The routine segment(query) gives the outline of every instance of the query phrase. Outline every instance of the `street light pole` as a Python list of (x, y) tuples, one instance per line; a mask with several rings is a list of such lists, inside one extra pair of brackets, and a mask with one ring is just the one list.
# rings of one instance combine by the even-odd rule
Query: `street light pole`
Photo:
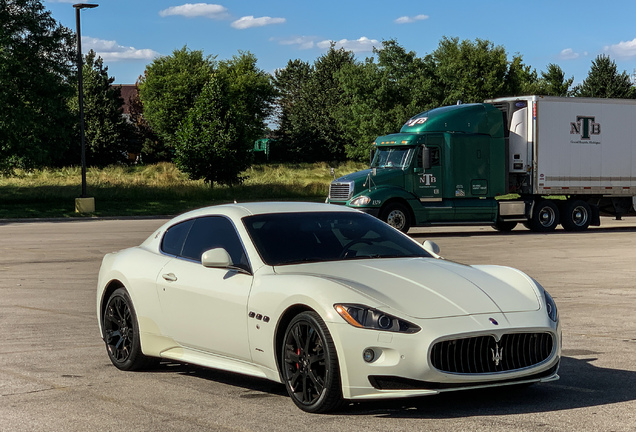
[(81, 159), (82, 187), (81, 198), (87, 198), (86, 171), (86, 161), (85, 138), (84, 117), (83, 94), (83, 64), (81, 42), (80, 9), (99, 7), (98, 4), (77, 3), (72, 6), (75, 8), (76, 16), (77, 40), (77, 57), (78, 79), (78, 98), (80, 118)]

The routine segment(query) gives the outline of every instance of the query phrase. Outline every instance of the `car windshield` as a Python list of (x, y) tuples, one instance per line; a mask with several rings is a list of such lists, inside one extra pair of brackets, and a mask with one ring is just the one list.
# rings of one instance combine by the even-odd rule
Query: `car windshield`
[(298, 263), (360, 259), (408, 257), (432, 257), (422, 247), (376, 218), (362, 213), (344, 212), (308, 212), (304, 213), (282, 213), (255, 215), (242, 218), (247, 230), (263, 261), (267, 264), (273, 266)]
[(404, 168), (409, 165), (413, 148), (411, 147), (400, 146), (398, 147), (378, 147), (375, 153), (371, 167), (374, 168)]

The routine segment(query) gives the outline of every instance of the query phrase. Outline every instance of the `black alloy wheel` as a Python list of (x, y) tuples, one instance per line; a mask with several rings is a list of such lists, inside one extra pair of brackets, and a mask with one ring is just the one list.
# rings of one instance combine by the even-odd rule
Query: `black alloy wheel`
[(128, 292), (123, 288), (119, 288), (112, 293), (107, 302), (102, 323), (102, 332), (110, 360), (116, 367), (122, 370), (137, 370), (150, 367), (156, 360), (143, 355), (139, 338), (139, 332), (137, 318)]
[(301, 313), (292, 319), (285, 332), (282, 350), (282, 376), (289, 395), (297, 406), (304, 411), (312, 413), (321, 413), (333, 410), (340, 406), (342, 401), (340, 378), (338, 363), (335, 346), (326, 326), (318, 314), (312, 311), (307, 311)]

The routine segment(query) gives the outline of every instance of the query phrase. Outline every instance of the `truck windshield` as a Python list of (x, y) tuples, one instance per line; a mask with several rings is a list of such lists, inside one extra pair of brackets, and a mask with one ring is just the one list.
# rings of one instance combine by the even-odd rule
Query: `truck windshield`
[(413, 151), (413, 147), (398, 146), (400, 147), (378, 147), (375, 153), (371, 166), (373, 168), (398, 168), (402, 169), (408, 166), (410, 163)]

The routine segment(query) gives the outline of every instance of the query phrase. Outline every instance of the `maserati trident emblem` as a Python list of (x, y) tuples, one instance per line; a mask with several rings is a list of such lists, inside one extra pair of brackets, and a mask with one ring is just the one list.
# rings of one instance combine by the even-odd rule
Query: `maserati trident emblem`
[(491, 349), (492, 353), (492, 360), (494, 361), (495, 365), (497, 367), (502, 359), (503, 351), (503, 347), (499, 348), (497, 343), (494, 349)]

